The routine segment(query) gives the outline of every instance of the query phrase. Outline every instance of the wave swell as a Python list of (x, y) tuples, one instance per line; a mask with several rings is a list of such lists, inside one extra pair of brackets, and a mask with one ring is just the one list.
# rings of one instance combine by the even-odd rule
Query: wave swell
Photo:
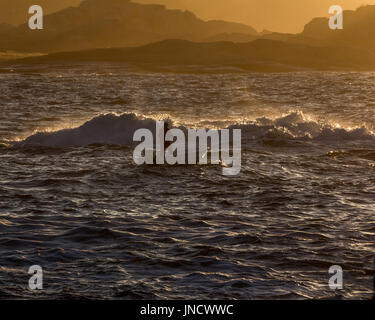
[[(237, 129), (242, 129), (242, 141), (257, 141), (270, 140), (280, 141), (285, 140), (314, 141), (322, 143), (341, 143), (358, 141), (375, 143), (375, 136), (373, 132), (364, 126), (350, 129), (343, 128), (328, 124), (321, 124), (315, 121), (309, 119), (301, 112), (292, 112), (284, 116), (274, 119), (263, 117), (247, 123), (241, 124), (234, 124), (228, 127), (230, 130)], [(133, 137), (135, 131), (142, 128), (151, 130), (151, 132), (155, 133), (156, 120), (148, 118), (142, 118), (132, 113), (120, 115), (108, 114), (98, 116), (88, 121), (79, 127), (71, 129), (65, 129), (53, 132), (39, 132), (34, 134), (22, 141), (15, 143), (16, 146), (70, 147), (86, 146), (92, 144), (134, 146)], [(187, 128), (181, 127), (184, 131)], [(169, 126), (174, 126), (171, 122)]]

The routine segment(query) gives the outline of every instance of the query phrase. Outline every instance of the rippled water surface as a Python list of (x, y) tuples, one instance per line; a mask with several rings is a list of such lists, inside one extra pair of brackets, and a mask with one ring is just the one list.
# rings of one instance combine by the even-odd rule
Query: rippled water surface
[[(325, 73), (245, 74), (203, 75), (142, 73), (111, 65), (99, 67), (86, 65), (73, 67), (23, 68), (0, 71), (0, 298), (41, 298), (204, 299), (208, 298), (237, 299), (372, 298), (373, 292), (375, 237), (375, 96), (375, 73)], [(168, 118), (177, 126), (215, 128), (242, 128), (242, 169), (240, 175), (233, 177), (222, 176), (222, 167), (213, 165), (137, 166), (133, 163), (130, 139), (135, 128), (152, 125), (154, 120)], [(28, 290), (28, 268), (36, 263), (44, 268), (44, 290), (36, 294)], [(335, 292), (328, 288), (328, 268), (338, 264), (344, 269), (344, 290)]]

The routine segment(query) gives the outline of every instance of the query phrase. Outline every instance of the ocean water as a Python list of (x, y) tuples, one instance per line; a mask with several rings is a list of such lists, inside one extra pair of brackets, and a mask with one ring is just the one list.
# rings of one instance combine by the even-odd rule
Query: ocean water
[[(163, 74), (135, 71), (119, 65), (77, 65), (49, 67), (41, 66), (0, 69), (0, 298), (67, 299), (97, 298), (104, 299), (370, 299), (374, 293), (375, 217), (375, 73), (366, 73), (202, 74)], [(242, 170), (238, 176), (223, 176), (219, 165), (134, 165), (132, 157), (132, 135), (135, 129), (154, 126), (155, 120), (168, 119), (177, 127), (194, 128), (242, 128)], [(28, 290), (28, 268), (34, 264), (42, 266), (44, 273), (44, 290), (36, 292)], [(328, 269), (333, 265), (340, 265), (344, 273), (344, 290), (330, 290)]]

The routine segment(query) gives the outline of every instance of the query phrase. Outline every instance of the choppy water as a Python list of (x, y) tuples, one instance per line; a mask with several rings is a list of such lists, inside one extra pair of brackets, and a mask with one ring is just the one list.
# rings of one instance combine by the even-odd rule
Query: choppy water
[[(123, 298), (214, 299), (371, 298), (373, 293), (375, 238), (375, 133), (375, 73), (325, 73), (189, 75), (138, 73), (119, 66), (108, 65), (100, 67), (87, 65), (67, 68), (27, 68), (1, 71), (0, 77), (0, 298)], [(242, 127), (243, 150), (241, 175), (233, 177), (222, 176), (220, 167), (211, 165), (179, 166), (136, 166), (132, 160), (132, 149), (129, 144), (130, 128), (151, 125), (147, 118), (160, 119), (170, 117), (176, 126), (225, 128), (231, 126)], [(36, 263), (44, 268), (44, 291), (37, 293), (27, 290), (28, 268)], [(340, 265), (344, 271), (344, 290), (336, 292), (328, 288), (328, 270), (331, 265)], [(37, 131), (52, 132), (33, 135)]]

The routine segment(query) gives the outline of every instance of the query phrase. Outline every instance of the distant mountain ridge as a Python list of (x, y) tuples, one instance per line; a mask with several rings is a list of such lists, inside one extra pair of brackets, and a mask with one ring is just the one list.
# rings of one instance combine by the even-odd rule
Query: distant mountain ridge
[(300, 71), (315, 70), (375, 70), (375, 54), (357, 49), (342, 47), (314, 47), (297, 44), (290, 44), (279, 41), (261, 39), (246, 43), (221, 42), (203, 43), (197, 43), (184, 40), (167, 40), (133, 48), (115, 48), (56, 53), (43, 56), (23, 59), (15, 62), (18, 64), (40, 64), (102, 62), (124, 63), (139, 68), (161, 72), (169, 71), (176, 72), (205, 72), (209, 71), (222, 72), (226, 70), (236, 70), (266, 72)]
[(365, 6), (353, 11), (344, 11), (344, 30), (329, 30), (327, 18), (316, 18), (306, 25), (303, 32), (296, 34), (289, 34), (265, 32), (259, 34), (250, 26), (222, 21), (203, 21), (189, 11), (169, 10), (160, 5), (142, 5), (126, 0), (85, 0), (76, 8), (68, 8), (45, 17), (45, 30), (32, 31), (25, 25), (14, 27), (0, 23), (0, 50), (7, 50), (31, 52), (56, 53), (40, 57), (27, 58), (21, 63), (38, 63), (82, 61), (99, 61), (118, 62), (161, 70), (187, 70), (189, 65), (204, 69), (208, 67), (221, 68), (239, 68), (244, 70), (261, 71), (322, 70), (375, 70), (375, 40), (372, 36), (375, 32), (375, 6)]
[(275, 0), (133, 0), (142, 3), (154, 3), (165, 4), (168, 8), (185, 9), (192, 11), (204, 19), (221, 19), (234, 21), (248, 24), (254, 27), (258, 30), (266, 29), (284, 33), (298, 33), (302, 32), (304, 26), (315, 17), (328, 16), (328, 8), (333, 5), (339, 5), (346, 10), (350, 9), (352, 10), (364, 3), (375, 4), (375, 0)]
[(145, 5), (134, 3), (129, 0), (85, 0), (77, 7), (70, 7), (44, 17), (44, 30), (29, 30), (27, 23), (7, 30), (6, 35), (0, 38), (0, 49), (30, 52), (52, 52), (91, 49), (105, 47), (137, 46), (170, 38), (176, 38), (194, 41), (202, 41), (209, 37), (223, 33), (238, 33), (252, 35), (257, 35), (256, 30), (246, 25), (222, 21), (204, 21), (198, 18), (192, 12), (177, 10), (167, 10), (163, 5)]

